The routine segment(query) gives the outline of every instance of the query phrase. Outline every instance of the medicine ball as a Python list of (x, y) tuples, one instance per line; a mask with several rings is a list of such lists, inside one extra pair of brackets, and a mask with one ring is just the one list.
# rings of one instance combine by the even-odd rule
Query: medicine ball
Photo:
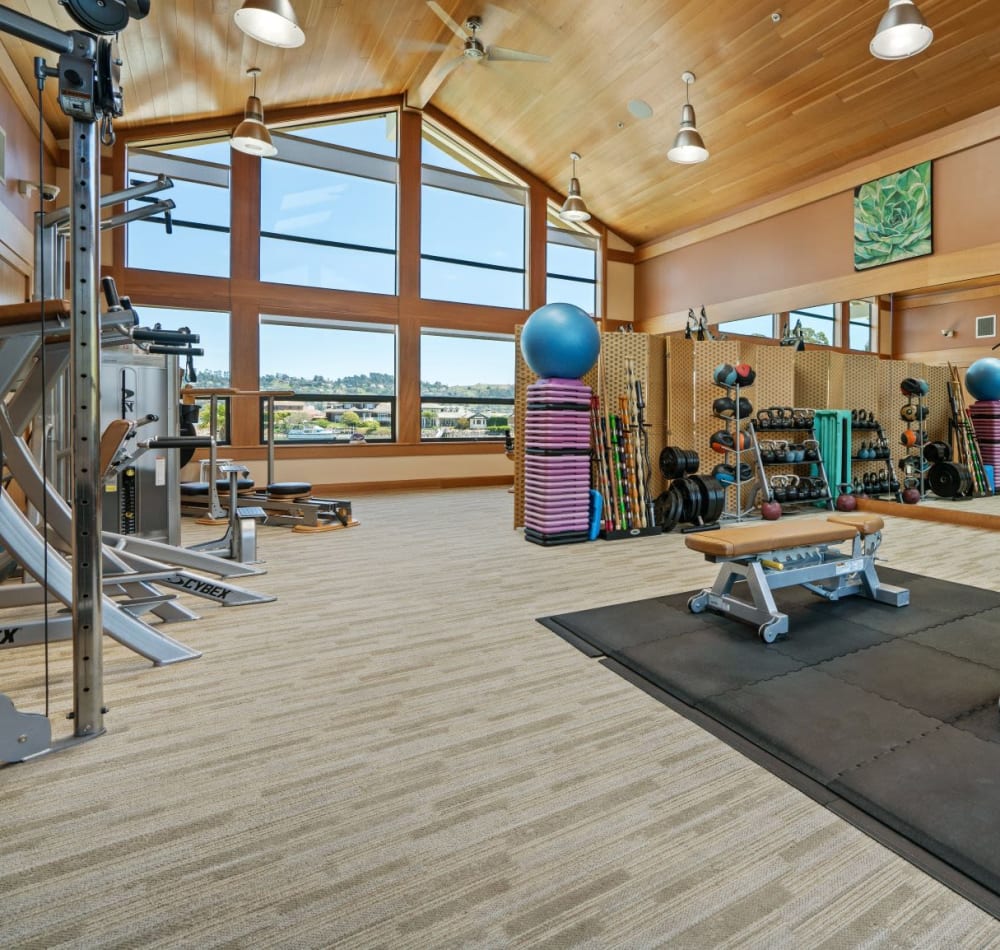
[(728, 387), (734, 386), (737, 381), (737, 375), (735, 367), (727, 363), (717, 365), (713, 372), (713, 379), (718, 385)]
[(900, 441), (902, 445), (908, 448), (915, 447), (918, 443), (918, 434), (915, 430), (907, 429), (900, 435)]
[(910, 422), (920, 421), (926, 419), (929, 410), (927, 406), (914, 403), (907, 403), (900, 409), (900, 415), (903, 421)]
[(718, 416), (723, 417), (730, 418), (734, 416), (736, 406), (734, 400), (727, 396), (723, 396), (714, 400), (712, 406), (713, 413)]
[(751, 386), (755, 379), (755, 372), (749, 364), (745, 363), (738, 363), (735, 368), (737, 383), (741, 386)]
[(734, 439), (732, 434), (725, 430), (717, 430), (710, 438), (710, 446), (713, 451), (723, 454), (734, 449)]
[(929, 385), (926, 380), (918, 378), (907, 377), (901, 381), (901, 390), (904, 395), (919, 396), (929, 394)]

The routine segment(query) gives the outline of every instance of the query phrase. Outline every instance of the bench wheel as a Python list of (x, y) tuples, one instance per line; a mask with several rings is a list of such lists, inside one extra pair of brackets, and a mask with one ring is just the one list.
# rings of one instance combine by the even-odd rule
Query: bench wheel
[(704, 612), (708, 604), (708, 595), (704, 591), (689, 598), (687, 605), (690, 612), (695, 613), (699, 613)]
[(772, 644), (778, 639), (779, 635), (774, 629), (778, 621), (772, 620), (760, 625), (758, 629), (758, 634), (763, 641), (768, 644)]

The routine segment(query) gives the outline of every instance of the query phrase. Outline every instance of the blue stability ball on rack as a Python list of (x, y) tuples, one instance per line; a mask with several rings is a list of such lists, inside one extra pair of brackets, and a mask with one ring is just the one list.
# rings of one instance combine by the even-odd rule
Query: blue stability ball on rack
[(521, 333), (520, 346), (525, 360), (533, 372), (544, 378), (578, 379), (587, 373), (597, 360), (600, 348), (600, 334), (594, 321), (583, 309), (570, 303), (554, 302), (540, 307), (530, 315)]
[(986, 401), (1000, 400), (1000, 359), (993, 357), (986, 357), (973, 362), (969, 367), (966, 373), (965, 383), (969, 394), (977, 400)]

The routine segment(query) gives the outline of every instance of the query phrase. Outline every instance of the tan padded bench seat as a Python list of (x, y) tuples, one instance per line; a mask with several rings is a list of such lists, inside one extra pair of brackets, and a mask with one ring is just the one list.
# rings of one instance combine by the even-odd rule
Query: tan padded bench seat
[(687, 535), (685, 542), (690, 549), (703, 553), (708, 557), (741, 557), (798, 546), (826, 543), (838, 543), (854, 539), (859, 532), (859, 526), (853, 523), (839, 523), (833, 520), (811, 518), (805, 521), (774, 522), (746, 527)]
[(877, 514), (860, 512), (854, 513), (836, 512), (828, 516), (828, 521), (855, 526), (863, 537), (880, 532), (884, 526), (883, 518)]

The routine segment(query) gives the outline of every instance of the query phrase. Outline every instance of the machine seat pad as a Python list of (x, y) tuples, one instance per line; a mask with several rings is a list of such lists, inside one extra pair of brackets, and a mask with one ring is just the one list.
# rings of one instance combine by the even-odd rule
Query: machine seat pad
[(208, 495), (210, 487), (208, 481), (195, 481), (191, 482), (182, 482), (180, 485), (180, 493), (183, 495)]
[(313, 486), (309, 483), (299, 482), (280, 482), (278, 483), (272, 483), (267, 486), (267, 494), (274, 496), (303, 496), (311, 494)]
[(805, 545), (837, 543), (854, 539), (859, 532), (856, 525), (812, 518), (804, 521), (771, 522), (750, 526), (688, 535), (685, 540), (686, 547), (704, 553), (706, 557), (727, 558), (741, 557)]
[[(254, 480), (247, 478), (239, 478), (237, 481), (237, 492), (251, 491), (254, 486)], [(230, 489), (230, 483), (229, 479), (217, 479), (216, 484), (217, 491), (221, 493), (228, 493)]]

